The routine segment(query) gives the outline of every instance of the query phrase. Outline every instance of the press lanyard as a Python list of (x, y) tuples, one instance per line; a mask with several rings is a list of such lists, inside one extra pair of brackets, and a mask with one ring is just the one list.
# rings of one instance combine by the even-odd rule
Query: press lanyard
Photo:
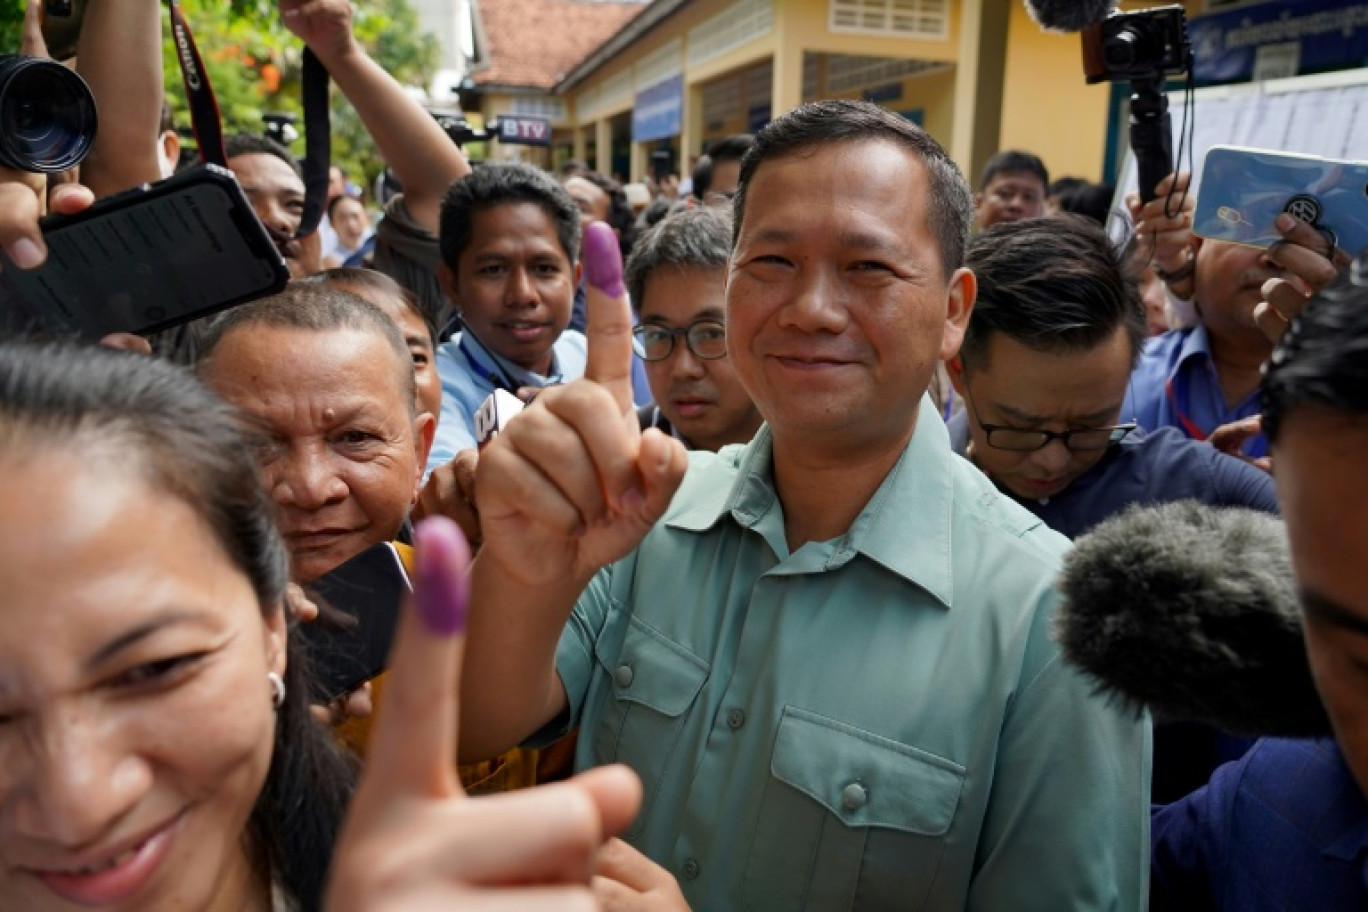
[(513, 384), (501, 369), (492, 372), (477, 360), (467, 344), (468, 340), (488, 351), (470, 331), (468, 327), (463, 330), (458, 346), (458, 350), (462, 355), (473, 372), (479, 377), (496, 388), (504, 390), (516, 396), (519, 387)]
[(1209, 435), (1194, 423), (1181, 408), (1178, 403), (1172, 376), (1165, 382), (1165, 392), (1174, 414), (1181, 427), (1190, 438), (1200, 441), (1206, 441)]

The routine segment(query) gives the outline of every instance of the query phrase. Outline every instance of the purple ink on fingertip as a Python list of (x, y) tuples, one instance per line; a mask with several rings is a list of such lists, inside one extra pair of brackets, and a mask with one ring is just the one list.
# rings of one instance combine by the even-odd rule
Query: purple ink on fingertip
[(415, 602), (418, 612), (430, 630), (440, 635), (449, 636), (462, 632), (465, 628), (469, 597), (468, 575), (471, 556), (468, 543), (457, 524), (446, 517), (436, 516), (424, 520), (416, 526), (414, 536), (417, 553), (417, 569), (415, 585)]
[(593, 222), (584, 230), (582, 260), (586, 280), (589, 285), (614, 298), (622, 296), (625, 291), (622, 280), (623, 272), (623, 262), (617, 237), (609, 226), (602, 222)]

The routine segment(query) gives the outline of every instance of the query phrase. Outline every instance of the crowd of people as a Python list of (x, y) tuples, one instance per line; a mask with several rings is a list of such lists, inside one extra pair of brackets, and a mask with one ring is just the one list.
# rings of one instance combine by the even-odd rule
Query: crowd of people
[[(1291, 217), (1279, 221), (1285, 241), (1263, 250), (1193, 236), (1185, 173), (1111, 211), (1111, 189), (1051, 176), (1037, 155), (1004, 150), (971, 185), (934, 137), (869, 102), (814, 101), (710, 147), (687, 176), (652, 181), (653, 201), (635, 207), (620, 183), (575, 162), (558, 174), (523, 164), (470, 164), (437, 123), (356, 42), (346, 0), (278, 0), (283, 21), (326, 67), (403, 186), (375, 224), (355, 188), (334, 168), (323, 225), (300, 237), (307, 188), (292, 152), (262, 135), (230, 136), (227, 161), (295, 277), (284, 291), (148, 337), (0, 341), (0, 825), (0, 912), (74, 909), (408, 912), (431, 909), (1349, 910), (1368, 906), (1368, 712), (1364, 704), (1368, 482), (1360, 470), (1368, 406), (1368, 267)], [(1303, 742), (1150, 716), (1108, 696), (1060, 652), (1057, 578), (1072, 541), (1130, 510), (1188, 501), (1285, 518), (1312, 671), (1331, 729)], [(77, 58), (107, 121), (75, 182), (0, 172), (0, 243), (16, 268), (39, 268), (46, 254), (38, 218), (168, 175), (179, 155), (162, 100), (159, 3), (89, 3)], [(414, 583), (384, 673), (343, 697), (315, 704), (316, 653), (300, 630), (341, 621), (311, 587), (353, 558), (392, 543)], [(522, 406), (490, 436), (479, 414), (496, 394)], [(1124, 245), (1106, 230), (1119, 217), (1132, 225)]]

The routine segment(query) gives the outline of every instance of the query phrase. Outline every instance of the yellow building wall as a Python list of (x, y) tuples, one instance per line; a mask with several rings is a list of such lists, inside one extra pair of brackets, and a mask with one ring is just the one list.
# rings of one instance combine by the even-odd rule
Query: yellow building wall
[[(574, 126), (581, 128), (631, 109), (631, 97), (582, 113), (577, 100), (585, 91), (599, 87), (673, 39), (682, 38), (685, 93), (683, 141), (685, 155), (694, 154), (701, 142), (747, 129), (745, 111), (756, 102), (746, 98), (739, 114), (719, 126), (702, 122), (700, 89), (713, 80), (741, 73), (770, 59), (773, 67), (772, 115), (778, 116), (802, 98), (802, 52), (929, 60), (952, 64), (947, 70), (905, 78), (903, 99), (888, 104), (895, 110), (923, 109), (926, 129), (950, 149), (955, 121), (955, 63), (962, 44), (960, 32), (968, 0), (953, 0), (947, 39), (919, 41), (829, 32), (828, 0), (774, 0), (774, 27), (769, 34), (696, 66), (687, 66), (687, 31), (729, 7), (729, 0), (700, 0), (685, 7), (568, 93)], [(1084, 82), (1078, 35), (1046, 34), (1030, 19), (1022, 2), (1013, 0), (1004, 24), (997, 16), (983, 27), (1008, 28), (998, 148), (1021, 148), (1041, 155), (1053, 175), (1073, 175), (1102, 180), (1110, 88), (1106, 85), (1089, 86)], [(1154, 0), (1125, 3), (1128, 10), (1152, 4)], [(856, 91), (822, 97), (860, 97)]]
[[(1107, 137), (1107, 122), (1110, 87), (1105, 84), (1088, 86), (1084, 79), (1079, 35), (1046, 34), (1030, 19), (1022, 3), (1011, 4), (999, 145), (1003, 149), (1019, 149), (1036, 153), (1043, 159), (1052, 177), (1069, 175), (1101, 181)], [(971, 181), (977, 181), (977, 175), (969, 175)]]

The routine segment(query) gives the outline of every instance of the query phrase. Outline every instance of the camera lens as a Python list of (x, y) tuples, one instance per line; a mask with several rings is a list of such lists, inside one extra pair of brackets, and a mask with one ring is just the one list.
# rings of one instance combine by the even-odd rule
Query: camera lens
[(1140, 62), (1146, 60), (1145, 37), (1137, 28), (1126, 27), (1109, 37), (1103, 48), (1105, 61), (1110, 69), (1129, 72)]
[(95, 138), (97, 118), (94, 99), (85, 83), (78, 75), (52, 60), (0, 54), (0, 164), (19, 170), (47, 173), (58, 172), (74, 167), (86, 156)]

